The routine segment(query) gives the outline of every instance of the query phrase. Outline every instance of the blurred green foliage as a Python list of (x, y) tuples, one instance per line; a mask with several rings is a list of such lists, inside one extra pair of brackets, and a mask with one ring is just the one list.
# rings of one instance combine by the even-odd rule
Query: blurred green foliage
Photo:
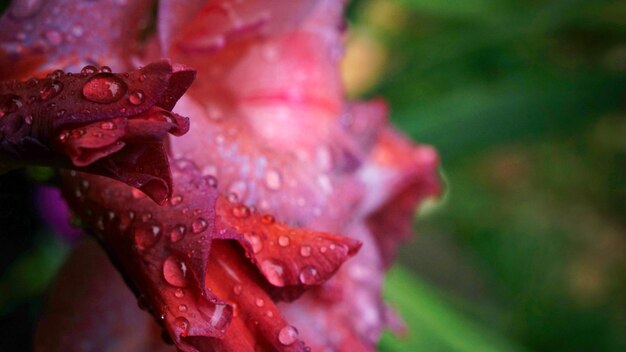
[(369, 89), (366, 96), (384, 96), (390, 103), (394, 124), (418, 141), (434, 145), (440, 152), (448, 190), (440, 203), (420, 217), (416, 230), (421, 234), (401, 252), (403, 264), (412, 270), (393, 272), (387, 283), (387, 297), (406, 319), (411, 334), (406, 339), (384, 336), (381, 351), (506, 351), (520, 349), (539, 351), (625, 351), (626, 347), (626, 116), (623, 103), (626, 91), (626, 1), (543, 0), (527, 1), (503, 0), (364, 0), (355, 2), (350, 9), (353, 26), (382, 43), (388, 57), (378, 83)]

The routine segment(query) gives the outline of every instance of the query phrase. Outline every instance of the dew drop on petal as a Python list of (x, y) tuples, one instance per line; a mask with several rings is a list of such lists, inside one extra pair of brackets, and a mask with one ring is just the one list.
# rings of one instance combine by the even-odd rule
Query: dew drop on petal
[(31, 125), (33, 121), (33, 115), (30, 114), (24, 117), (24, 123), (28, 125)]
[(90, 75), (98, 72), (98, 68), (92, 65), (87, 65), (81, 69), (81, 73), (86, 75)]
[(180, 195), (174, 195), (170, 200), (170, 204), (173, 206), (175, 206), (179, 204), (183, 201), (183, 197)]
[(180, 304), (178, 307), (179, 311), (182, 312), (186, 312), (188, 309), (187, 305), (183, 304)]
[(232, 210), (232, 212), (235, 217), (240, 218), (246, 218), (250, 216), (250, 209), (246, 206), (242, 204), (243, 205), (235, 206)]
[(173, 227), (170, 231), (169, 236), (170, 234), (170, 241), (173, 243), (180, 241), (184, 236), (186, 231), (186, 227), (183, 225), (178, 225)]
[(126, 84), (119, 78), (113, 74), (103, 73), (99, 73), (89, 79), (84, 85), (82, 89), (82, 94), (84, 98), (90, 101), (98, 103), (106, 104), (115, 102), (122, 98), (125, 95), (127, 88)]
[(285, 236), (280, 236), (278, 239), (278, 244), (282, 247), (287, 247), (289, 245), (290, 241), (289, 237)]
[(118, 127), (113, 122), (109, 121), (105, 121), (100, 124), (100, 128), (104, 130), (114, 130)]
[(304, 257), (308, 257), (311, 255), (312, 251), (312, 250), (311, 246), (307, 245), (303, 245), (300, 249), (300, 255)]
[(298, 336), (298, 332), (296, 328), (292, 326), (288, 325), (284, 327), (279, 331), (278, 339), (281, 344), (287, 346), (291, 345), (297, 341)]
[(203, 218), (197, 218), (192, 224), (192, 230), (194, 234), (197, 234), (205, 230), (207, 230), (206, 229), (208, 225), (207, 221)]
[(181, 329), (180, 336), (184, 337), (188, 335), (190, 323), (189, 322), (186, 318), (182, 317), (177, 317), (175, 320), (175, 324), (177, 328)]
[(49, 80), (49, 81), (45, 83), (43, 87), (40, 91), (40, 98), (42, 101), (46, 101), (54, 97), (60, 93), (63, 89), (63, 85), (60, 81), (56, 80)]
[(134, 236), (135, 244), (139, 250), (144, 250), (150, 248), (156, 244), (159, 240), (162, 234), (161, 227), (155, 224), (145, 224), (136, 228), (134, 232)]
[(258, 298), (255, 300), (255, 304), (259, 307), (260, 307), (264, 306), (264, 302), (265, 303), (263, 299), (262, 298)]
[(261, 262), (261, 268), (267, 279), (272, 285), (282, 287), (285, 283), (284, 272), (285, 270), (282, 264), (275, 260), (268, 259)]
[(165, 261), (163, 265), (163, 276), (166, 282), (175, 287), (187, 287), (187, 267), (185, 262), (178, 260), (172, 256), (169, 256)]
[(112, 69), (108, 66), (103, 66), (100, 68), (100, 72), (107, 73), (111, 73), (112, 71)]
[(263, 224), (270, 225), (274, 223), (275, 222), (275, 218), (271, 215), (266, 215), (268, 214), (264, 215), (263, 215), (260, 220)]
[(177, 288), (179, 289), (176, 289), (175, 294), (174, 292), (175, 297), (180, 298), (184, 297), (184, 292), (181, 288)]
[(265, 183), (267, 188), (271, 190), (276, 190), (280, 189), (282, 183), (281, 176), (279, 172), (275, 170), (268, 170), (265, 176)]
[(258, 254), (263, 248), (263, 244), (259, 236), (253, 233), (249, 233), (244, 235), (252, 247), (253, 253)]
[(235, 295), (239, 295), (243, 292), (243, 288), (242, 285), (236, 284), (233, 288), (233, 292)]
[(318, 280), (318, 272), (316, 268), (312, 266), (307, 266), (301, 270), (299, 277), (300, 282), (306, 285), (310, 285), (316, 283)]
[(139, 90), (135, 90), (130, 93), (129, 98), (128, 98), (130, 103), (134, 105), (139, 105), (143, 103), (144, 99), (144, 94), (143, 92)]

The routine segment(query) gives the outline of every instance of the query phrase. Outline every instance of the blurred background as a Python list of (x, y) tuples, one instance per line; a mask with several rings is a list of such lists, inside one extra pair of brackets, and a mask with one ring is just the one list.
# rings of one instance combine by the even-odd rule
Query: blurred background
[[(384, 295), (403, 316), (410, 332), (402, 338), (386, 333), (380, 345), (380, 351), (626, 351), (626, 2), (614, 0), (359, 0), (350, 2), (346, 54), (342, 69), (351, 98), (383, 96), (390, 102), (394, 124), (417, 141), (434, 145), (441, 153), (441, 173), (447, 185), (445, 195), (422, 205), (416, 223), (417, 236), (401, 250), (400, 264), (391, 269)], [(33, 327), (46, 286), (67, 253), (69, 247), (42, 226), (35, 207), (33, 184), (49, 176), (44, 169), (0, 175), (0, 346), (21, 346), (20, 351), (29, 350)]]

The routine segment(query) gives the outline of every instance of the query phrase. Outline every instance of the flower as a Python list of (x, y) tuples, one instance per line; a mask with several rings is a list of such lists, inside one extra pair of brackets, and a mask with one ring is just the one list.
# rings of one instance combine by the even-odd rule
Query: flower
[[(335, 0), (159, 1), (156, 21), (157, 33), (138, 49), (142, 15), (147, 14), (150, 1), (113, 1), (84, 2), (56, 0), (13, 4), (4, 18), (0, 46), (5, 52), (0, 60), (32, 72), (61, 67), (66, 69), (96, 63), (127, 71), (134, 62), (150, 62), (164, 56), (198, 70), (196, 80), (174, 109), (191, 120), (188, 134), (167, 141), (172, 175), (169, 201), (161, 206), (135, 189), (111, 179), (80, 172), (62, 172), (63, 194), (74, 211), (88, 224), (143, 305), (181, 351), (314, 350), (373, 350), (390, 314), (380, 296), (383, 273), (390, 264), (399, 241), (409, 236), (414, 208), (421, 199), (439, 193), (436, 152), (428, 146), (416, 146), (386, 123), (387, 106), (381, 101), (346, 102), (339, 77), (343, 3)], [(129, 300), (114, 280), (105, 299), (98, 280), (111, 277), (100, 257), (76, 254), (63, 272), (50, 301), (51, 310), (38, 330), (38, 349), (71, 349), (79, 343), (122, 343), (131, 350), (167, 348), (154, 339), (153, 323), (127, 313)], [(65, 309), (72, 305), (71, 277), (83, 280), (79, 308), (69, 320)], [(105, 321), (102, 329), (84, 323), (104, 311), (121, 325), (137, 327), (120, 331)], [(62, 338), (80, 331), (81, 338)], [(78, 251), (95, 251), (94, 247), (82, 246)], [(85, 268), (83, 273), (72, 262)]]

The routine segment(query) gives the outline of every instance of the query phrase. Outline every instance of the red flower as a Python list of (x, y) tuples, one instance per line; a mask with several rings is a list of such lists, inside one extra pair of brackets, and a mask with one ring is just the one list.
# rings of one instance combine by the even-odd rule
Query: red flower
[[(73, 209), (88, 223), (144, 306), (167, 332), (180, 351), (307, 350), (307, 345), (315, 350), (373, 350), (389, 315), (380, 297), (382, 277), (400, 240), (409, 235), (413, 210), (417, 201), (438, 192), (436, 152), (427, 147), (415, 146), (386, 124), (386, 107), (383, 102), (346, 103), (337, 71), (341, 52), (342, 4), (335, 0), (303, 1), (180, 1), (162, 0), (159, 4), (156, 35), (145, 45), (143, 62), (164, 56), (198, 70), (196, 81), (176, 107), (176, 112), (190, 117), (191, 129), (184, 137), (169, 139), (173, 186), (169, 203), (161, 207), (129, 186), (109, 179), (82, 173), (63, 173), (63, 193)], [(35, 7), (14, 4), (2, 21), (5, 28), (24, 35), (23, 39), (4, 31), (0, 37), (5, 54), (2, 61), (36, 72), (46, 67), (77, 66), (94, 61), (120, 69), (128, 68), (141, 14), (146, 12), (148, 1), (119, 2), (115, 1), (84, 2), (60, 1), (35, 2)], [(147, 350), (157, 349), (147, 321), (124, 313), (128, 300), (113, 280), (111, 294), (119, 295), (121, 304), (109, 302), (100, 290), (90, 289), (112, 275), (93, 269), (93, 264), (104, 265), (97, 257), (76, 255), (73, 259), (91, 273), (86, 276), (70, 266), (63, 271), (51, 302), (51, 314), (41, 324), (37, 346), (42, 350), (71, 350), (86, 340), (101, 349), (98, 341), (116, 349)], [(118, 320), (116, 325), (138, 327), (120, 332), (104, 321), (101, 330), (84, 323), (102, 311)], [(78, 304), (67, 298), (69, 278), (85, 278), (81, 299), (94, 304)], [(89, 153), (83, 158), (79, 144), (65, 149), (74, 160), (93, 161)], [(75, 320), (65, 317), (70, 304), (79, 308)], [(75, 333), (80, 328), (80, 338), (62, 338)], [(17, 9), (29, 16), (14, 16)], [(360, 248), (358, 255), (340, 266)]]

